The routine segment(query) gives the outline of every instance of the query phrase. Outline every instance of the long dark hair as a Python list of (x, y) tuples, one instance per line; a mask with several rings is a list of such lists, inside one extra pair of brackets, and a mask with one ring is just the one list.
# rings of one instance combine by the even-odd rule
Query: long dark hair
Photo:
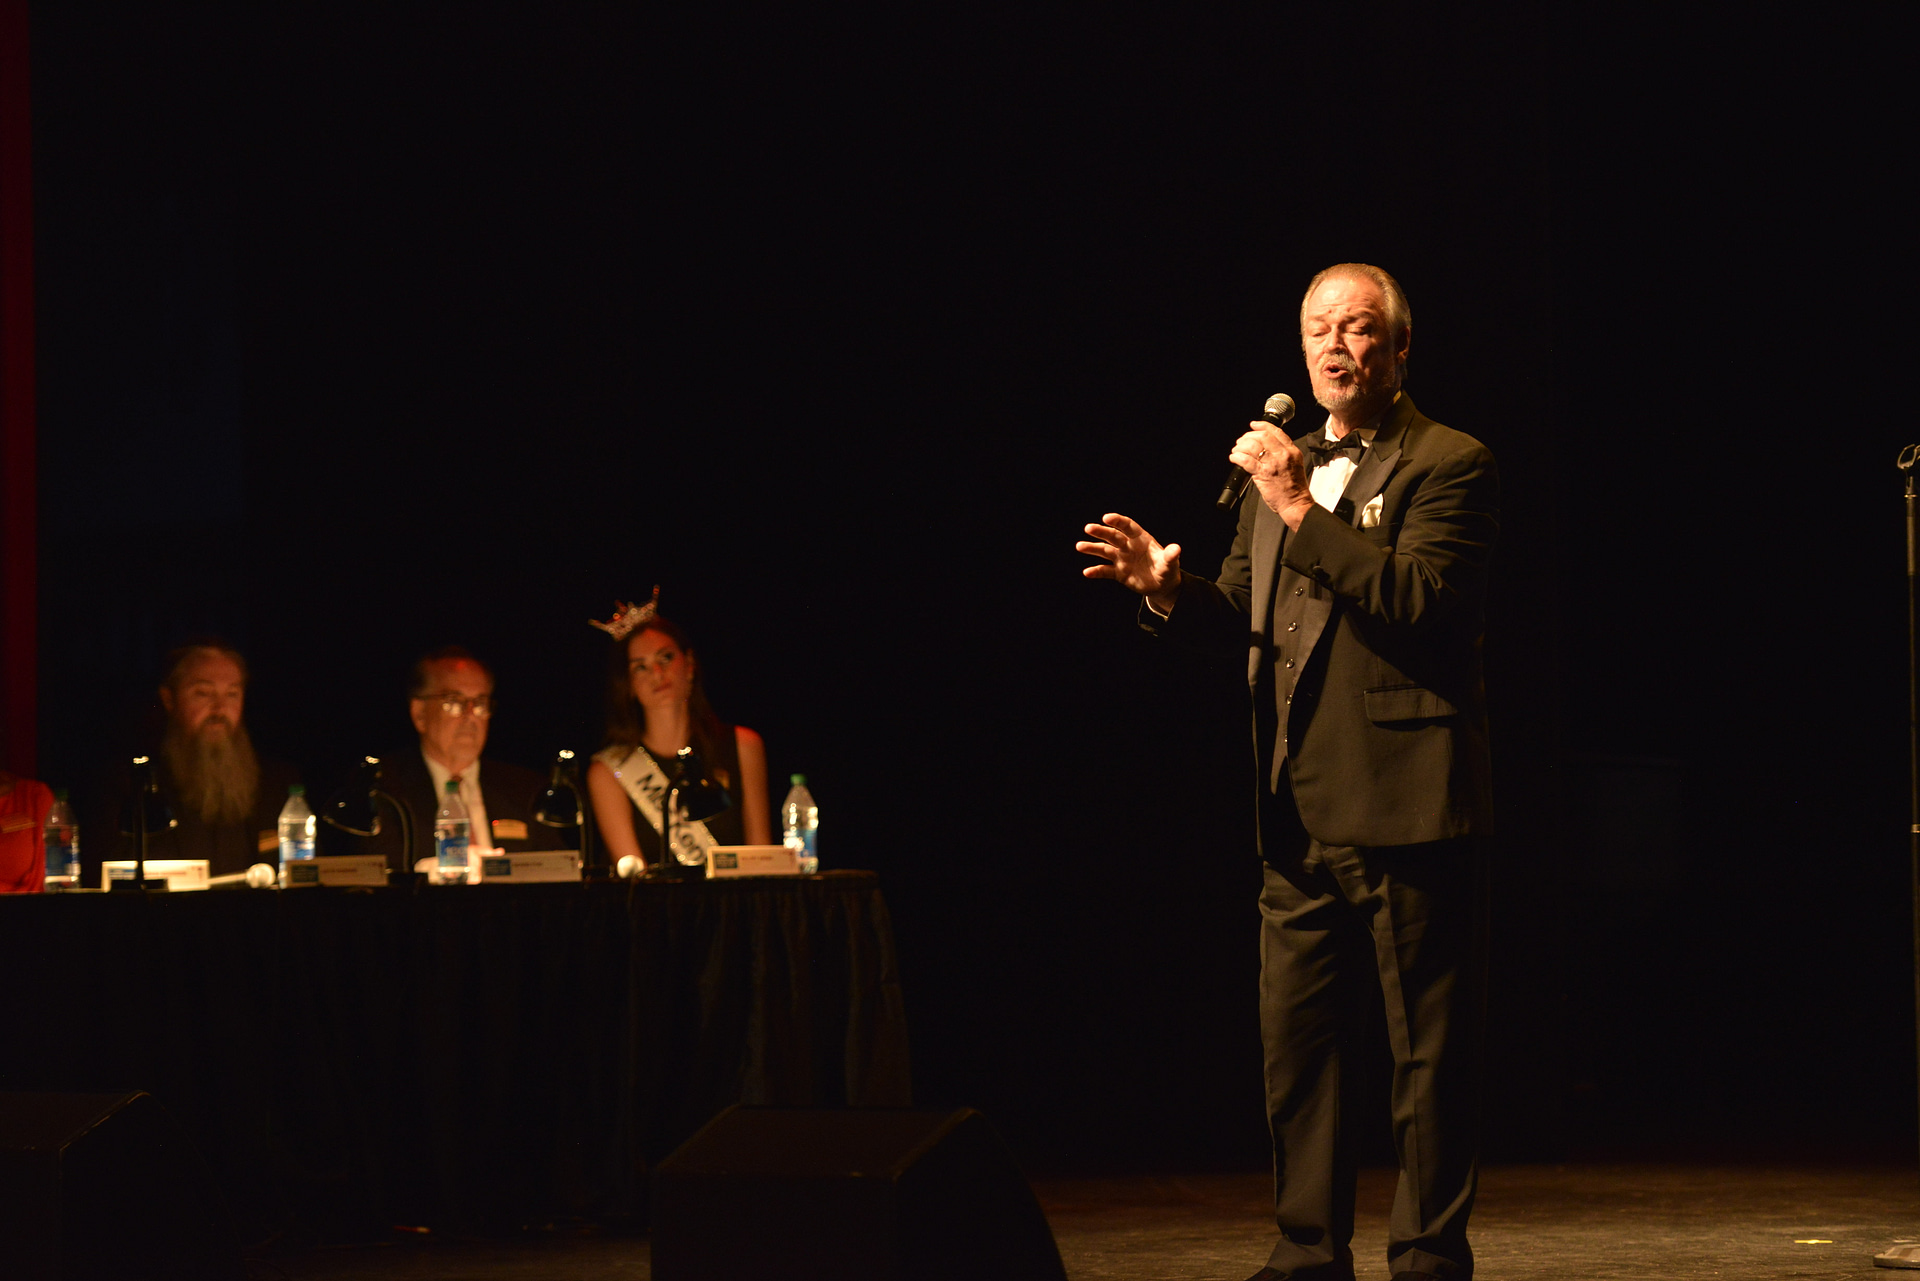
[[(608, 651), (606, 694), (606, 744), (635, 748), (642, 746), (646, 728), (646, 711), (632, 693), (628, 648), (635, 637), (649, 631), (661, 633), (681, 650), (683, 656), (695, 653), (684, 630), (669, 620), (656, 616), (627, 636), (614, 641)], [(712, 709), (704, 690), (701, 665), (696, 661), (688, 700), (690, 744), (710, 768), (726, 758), (721, 749), (729, 733)]]

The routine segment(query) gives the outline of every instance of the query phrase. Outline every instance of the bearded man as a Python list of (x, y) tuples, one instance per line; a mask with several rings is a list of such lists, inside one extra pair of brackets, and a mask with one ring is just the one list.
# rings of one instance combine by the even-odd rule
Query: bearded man
[(1474, 1264), (1465, 1232), (1477, 1182), (1476, 1134), (1484, 1003), (1485, 847), (1492, 817), (1481, 653), (1489, 560), (1497, 529), (1497, 472), (1482, 443), (1424, 417), (1403, 390), (1412, 323), (1404, 292), (1387, 272), (1350, 262), (1317, 274), (1303, 299), (1299, 328), (1310, 382), (1327, 422), (1296, 442), (1268, 423), (1252, 422), (1229, 459), (1253, 475), (1231, 550), (1214, 581), (1183, 572), (1178, 544), (1163, 545), (1127, 516), (1109, 512), (1076, 548), (1099, 559), (1084, 575), (1115, 580), (1143, 597), (1139, 621), (1149, 631), (1247, 658), (1256, 746), (1258, 841), (1263, 864), (1260, 1005), (1280, 1240), (1254, 1281), (1351, 1281), (1355, 1175), (1352, 1068), (1367, 1023), (1360, 1000), (1382, 990), (1394, 1064), (1390, 1104), (1401, 1173), (1389, 1221), (1388, 1262), (1394, 1281), (1470, 1278)]
[[(156, 762), (161, 795), (174, 823), (171, 827), (150, 832), (148, 858), (208, 859), (213, 876), (245, 871), (252, 863), (277, 861), (277, 818), (298, 773), (289, 765), (259, 759), (243, 720), (248, 673), (243, 655), (217, 640), (186, 645), (170, 654), (158, 697), (166, 718)], [(108, 788), (109, 802), (93, 830), (91, 858), (124, 859), (133, 857), (133, 838), (121, 833), (131, 793), (124, 770), (116, 770)], [(98, 862), (92, 865), (90, 884), (98, 885)]]

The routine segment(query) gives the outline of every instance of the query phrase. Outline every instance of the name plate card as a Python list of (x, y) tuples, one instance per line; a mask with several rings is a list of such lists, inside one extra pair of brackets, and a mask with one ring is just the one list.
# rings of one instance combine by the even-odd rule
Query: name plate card
[(799, 874), (798, 860), (794, 850), (784, 845), (745, 845), (741, 846), (716, 846), (712, 848), (707, 869), (708, 879), (749, 876), (790, 876)]
[(384, 855), (352, 855), (348, 856), (321, 856), (311, 861), (319, 865), (319, 884), (333, 886), (385, 886), (388, 882), (387, 870)]
[[(209, 886), (209, 860), (147, 859), (144, 866), (149, 889), (156, 888), (156, 882), (164, 882), (165, 889), (170, 892), (204, 890)], [(132, 884), (135, 874), (136, 860), (115, 860), (102, 863), (101, 888), (108, 891), (116, 881)]]
[(534, 851), (509, 853), (490, 849), (479, 858), (482, 883), (501, 884), (522, 884), (544, 882), (578, 882), (582, 879), (581, 857), (578, 851)]
[(388, 883), (384, 857), (379, 855), (346, 855), (342, 856), (322, 856), (311, 859), (289, 861), (281, 871), (282, 888), (295, 888), (320, 885), (331, 886), (384, 886)]

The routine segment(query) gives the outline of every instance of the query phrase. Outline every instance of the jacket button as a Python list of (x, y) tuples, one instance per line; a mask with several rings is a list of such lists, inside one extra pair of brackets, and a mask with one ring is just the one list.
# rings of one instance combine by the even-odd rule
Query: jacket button
[(1304, 587), (1296, 587), (1293, 595), (1300, 596), (1304, 594)]
[(1297, 622), (1293, 623), (1290, 623), (1287, 629), (1290, 632), (1297, 630), (1298, 626)]
[(1291, 669), (1295, 666), (1294, 660), (1289, 659), (1284, 662), (1284, 668)]
[(1292, 698), (1292, 694), (1285, 695), (1285, 703), (1290, 705)]

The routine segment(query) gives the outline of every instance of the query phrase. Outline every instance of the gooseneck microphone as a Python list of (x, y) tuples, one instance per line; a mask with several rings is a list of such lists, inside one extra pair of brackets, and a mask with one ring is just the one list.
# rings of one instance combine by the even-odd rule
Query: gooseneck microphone
[[(1252, 479), (1251, 473), (1239, 466), (1232, 467), (1217, 501), (1217, 507), (1222, 510), (1231, 510), (1239, 505)], [(1294, 415), (1296, 407), (1292, 397), (1280, 392), (1267, 399), (1261, 416), (1276, 427), (1283, 427)]]

